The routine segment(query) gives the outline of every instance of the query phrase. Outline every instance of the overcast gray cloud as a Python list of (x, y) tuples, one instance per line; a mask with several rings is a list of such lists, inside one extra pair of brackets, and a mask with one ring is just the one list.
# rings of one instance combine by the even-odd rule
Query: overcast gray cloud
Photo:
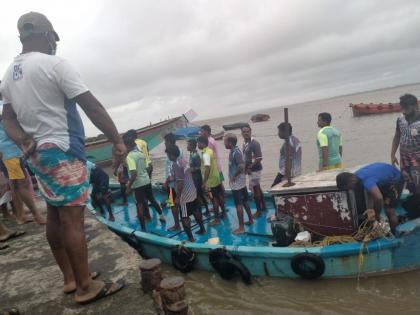
[[(287, 104), (360, 91), (420, 81), (420, 44), (418, 32), (420, 28), (420, 3), (416, 1), (359, 0), (353, 1), (297, 1), (199, 0), (96, 1), (21, 1), (17, 3), (4, 3), (1, 11), (2, 23), (0, 58), (0, 72), (20, 50), (15, 23), (21, 14), (31, 10), (45, 13), (53, 23), (62, 40), (59, 44), (58, 54), (74, 64), (92, 90), (106, 106), (121, 131), (184, 112), (190, 108), (195, 109), (200, 119)], [(98, 133), (91, 125), (87, 124), (87, 134)]]

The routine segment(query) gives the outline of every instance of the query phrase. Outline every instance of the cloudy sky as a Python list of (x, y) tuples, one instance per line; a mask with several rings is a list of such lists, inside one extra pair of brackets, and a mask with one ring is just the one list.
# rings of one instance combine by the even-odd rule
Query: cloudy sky
[[(37, 11), (46, 14), (61, 37), (57, 54), (69, 60), (81, 74), (92, 91), (109, 111), (121, 131), (182, 113), (193, 107), (201, 119), (345, 94), (420, 81), (420, 1), (359, 0), (345, 1), (253, 0), (153, 0), (147, 1), (109, 0), (35, 1), (4, 1), (0, 13), (2, 28), (0, 35), (0, 73), (21, 49), (16, 27), (16, 23), (20, 15), (29, 11)], [(87, 134), (94, 135), (98, 133), (91, 124), (86, 124)]]

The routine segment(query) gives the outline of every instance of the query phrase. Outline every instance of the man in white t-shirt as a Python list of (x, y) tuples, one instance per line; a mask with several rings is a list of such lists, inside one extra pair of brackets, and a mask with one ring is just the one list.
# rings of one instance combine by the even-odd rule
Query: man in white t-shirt
[(8, 136), (21, 147), (29, 165), (37, 178), (40, 190), (47, 203), (47, 238), (54, 256), (64, 276), (64, 293), (75, 292), (75, 301), (79, 303), (87, 303), (109, 295), (122, 288), (124, 282), (120, 281), (107, 284), (102, 281), (92, 280), (89, 271), (84, 226), (84, 209), (88, 196), (88, 187), (86, 162), (84, 146), (85, 135), (82, 121), (77, 110), (76, 103), (80, 106), (87, 116), (108, 138), (114, 145), (113, 152), (115, 161), (121, 160), (126, 153), (126, 149), (113, 122), (102, 105), (92, 94), (76, 72), (67, 61), (55, 56), (58, 36), (49, 20), (40, 13), (32, 12), (22, 15), (17, 23), (22, 45), (22, 53), (16, 57), (6, 71), (1, 86), (4, 104), (3, 111), (3, 123)]

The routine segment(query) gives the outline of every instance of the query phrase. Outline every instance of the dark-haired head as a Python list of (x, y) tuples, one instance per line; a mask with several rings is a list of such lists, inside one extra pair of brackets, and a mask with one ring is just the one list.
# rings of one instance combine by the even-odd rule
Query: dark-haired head
[(337, 187), (341, 190), (350, 190), (355, 188), (358, 182), (358, 180), (357, 176), (352, 173), (346, 172), (345, 172), (338, 174), (336, 177), (336, 181)]
[(174, 161), (180, 156), (180, 152), (179, 147), (173, 144), (168, 144), (165, 151), (167, 155), (169, 160)]
[(228, 134), (224, 136), (224, 140), (225, 148), (228, 149), (233, 149), (237, 144), (237, 136), (232, 133), (228, 133)]
[(292, 125), (289, 123), (283, 122), (278, 125), (278, 134), (279, 138), (284, 139), (286, 139), (289, 134), (289, 137), (292, 133)]
[(201, 126), (200, 130), (200, 134), (204, 136), (209, 137), (211, 134), (211, 128), (210, 126), (206, 124), (206, 125)]
[(318, 119), (317, 123), (320, 128), (322, 128), (331, 124), (332, 119), (331, 114), (326, 112), (323, 112), (318, 115)]
[(197, 144), (200, 150), (201, 150), (208, 146), (208, 138), (204, 136), (199, 136), (197, 140)]
[(400, 104), (403, 115), (408, 119), (412, 118), (416, 116), (418, 111), (418, 101), (416, 97), (414, 95), (410, 94), (405, 94), (400, 97)]
[(131, 150), (135, 145), (135, 141), (136, 137), (132, 137), (134, 136), (130, 133), (126, 132), (122, 137), (124, 143), (129, 150)]
[(128, 130), (125, 134), (126, 134), (134, 138), (137, 138), (137, 134), (136, 130), (132, 129)]
[(190, 139), (188, 140), (187, 141), (187, 149), (188, 151), (192, 151), (196, 150), (197, 144), (197, 143), (196, 139)]
[(175, 145), (176, 143), (176, 137), (173, 133), (169, 133), (164, 136), (165, 147), (166, 146), (170, 144)]

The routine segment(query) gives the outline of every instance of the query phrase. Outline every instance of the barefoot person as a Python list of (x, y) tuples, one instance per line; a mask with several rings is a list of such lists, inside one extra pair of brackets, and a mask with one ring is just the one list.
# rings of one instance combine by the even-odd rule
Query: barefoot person
[(408, 182), (407, 186), (411, 193), (416, 194), (420, 194), (420, 115), (418, 101), (416, 96), (410, 94), (406, 94), (400, 97), (400, 104), (403, 115), (397, 119), (396, 128), (392, 144), (391, 155), (391, 162), (393, 165), (398, 164), (398, 160), (395, 156), (399, 146), (400, 156), (400, 167), (403, 172), (407, 174)]
[(194, 242), (195, 240), (192, 234), (191, 227), (190, 215), (194, 215), (196, 221), (199, 225), (200, 229), (196, 234), (204, 234), (205, 230), (199, 204), (197, 200), (197, 194), (194, 182), (192, 178), (191, 172), (185, 160), (180, 158), (180, 149), (175, 145), (168, 145), (165, 151), (169, 160), (173, 162), (173, 168), (174, 178), (176, 185), (176, 193), (175, 204), (179, 209), (184, 230), (191, 242)]
[[(174, 179), (173, 166), (173, 162), (167, 158), (165, 164), (165, 186), (167, 190), (168, 194), (168, 203), (171, 209), (174, 221), (174, 225), (168, 228), (168, 231), (173, 231), (181, 229), (180, 222), (180, 218), (179, 211), (178, 207), (176, 207), (174, 202), (176, 198), (176, 184)], [(173, 133), (169, 133), (164, 136), (164, 140), (165, 148), (171, 145), (176, 145), (176, 138)], [(182, 151), (180, 149), (180, 157), (183, 157)]]
[(103, 216), (105, 214), (105, 210), (103, 209), (103, 205), (105, 205), (107, 209), (108, 213), (108, 219), (111, 221), (115, 221), (112, 210), (111, 199), (109, 188), (109, 177), (107, 173), (103, 169), (96, 165), (90, 170), (90, 179), (89, 181), (92, 186), (92, 190), (91, 194), (92, 204), (95, 208), (98, 208)]
[(204, 204), (206, 210), (205, 215), (209, 217), (210, 213), (208, 206), (208, 203), (203, 190), (202, 185), (203, 181), (201, 171), (201, 159), (197, 151), (197, 141), (194, 139), (189, 139), (188, 142), (187, 149), (190, 153), (189, 162), (189, 167), (191, 171), (192, 176), (197, 192), (197, 198), (200, 205), (200, 210)]
[(245, 162), (246, 172), (249, 178), (249, 188), (253, 196), (257, 209), (256, 213), (254, 215), (255, 218), (259, 217), (262, 212), (266, 210), (265, 202), (262, 190), (260, 184), (261, 180), (262, 164), (262, 154), (261, 147), (259, 143), (256, 139), (252, 137), (252, 129), (248, 126), (244, 126), (241, 130), (244, 141), (243, 148), (243, 153)]
[[(208, 146), (208, 138), (204, 136), (200, 136), (197, 140), (198, 148), (202, 150), (201, 165), (201, 170), (203, 178), (203, 189), (206, 191), (210, 190), (212, 203), (213, 203), (214, 219), (210, 224), (210, 226), (219, 224), (219, 211), (221, 196), (223, 193), (223, 189), (221, 184), (219, 172), (217, 168), (216, 159), (212, 150)], [(226, 217), (226, 213), (222, 210), (222, 218)]]
[(22, 148), (25, 156), (29, 158), (29, 164), (37, 179), (40, 190), (47, 203), (47, 238), (54, 256), (64, 276), (64, 292), (75, 292), (74, 300), (79, 303), (87, 303), (109, 295), (121, 289), (123, 285), (122, 281), (106, 283), (102, 281), (92, 280), (89, 272), (87, 250), (84, 228), (84, 210), (89, 194), (88, 187), (83, 124), (78, 112), (76, 102), (80, 106), (87, 116), (107, 137), (114, 145), (113, 150), (114, 160), (118, 161), (126, 154), (126, 149), (113, 122), (102, 105), (93, 95), (70, 64), (61, 58), (55, 56), (58, 36), (49, 20), (41, 13), (31, 12), (19, 17), (18, 28), (23, 48), (21, 54), (16, 57), (5, 73), (1, 86), (4, 104), (3, 111), (3, 122), (6, 132), (15, 143)]
[[(230, 150), (229, 157), (229, 180), (232, 193), (237, 212), (239, 227), (232, 232), (235, 234), (241, 234), (245, 232), (244, 224), (249, 224), (253, 224), (253, 219), (249, 205), (248, 200), (248, 191), (246, 186), (246, 182), (245, 165), (242, 153), (237, 145), (237, 137), (233, 134), (227, 134), (224, 138), (224, 144), (226, 149)], [(244, 217), (242, 205), (244, 207), (246, 212), (248, 216), (248, 221), (244, 223)]]
[(220, 206), (222, 210), (222, 214), (226, 213), (225, 204), (225, 191), (223, 183), (224, 181), (224, 175), (222, 169), (222, 165), (221, 160), (216, 141), (212, 136), (211, 131), (211, 127), (208, 125), (202, 125), (200, 131), (200, 135), (208, 138), (208, 147), (212, 150), (215, 157), (220, 178), (221, 186), (223, 192), (220, 196), (219, 200)]
[[(124, 142), (129, 152), (126, 158), (126, 163), (129, 173), (129, 179), (127, 185), (127, 194), (131, 194), (133, 192), (136, 201), (138, 216), (142, 230), (145, 231), (146, 229), (145, 221), (150, 218), (150, 213), (147, 217), (148, 211), (148, 199), (152, 197), (153, 199), (153, 193), (151, 189), (150, 180), (147, 170), (147, 165), (146, 158), (143, 152), (137, 148), (134, 137), (130, 133), (126, 133), (123, 137)], [(159, 215), (159, 219), (162, 223), (166, 221), (159, 206), (156, 210)]]
[[(292, 124), (283, 122), (278, 125), (278, 135), (280, 139), (285, 140), (289, 134), (290, 159), (290, 163), (291, 177), (295, 177), (301, 175), (301, 170), (302, 150), (299, 139), (292, 134)], [(280, 151), (279, 166), (279, 171), (276, 177), (273, 182), (272, 187), (281, 182), (284, 178), (286, 174), (286, 141), (281, 147)]]
[(316, 140), (319, 156), (319, 171), (330, 170), (332, 169), (343, 168), (342, 159), (343, 152), (342, 143), (342, 137), (341, 132), (337, 129), (331, 126), (332, 117), (330, 113), (323, 112), (318, 115), (318, 119), (317, 124), (320, 129), (317, 135), (317, 142)]
[(31, 188), (31, 178), (28, 176), (22, 160), (22, 152), (13, 141), (9, 138), (4, 129), (4, 126), (2, 121), (2, 117), (0, 114), (0, 149), (2, 161), (5, 167), (6, 174), (13, 194), (13, 201), (15, 213), (18, 224), (23, 224), (32, 221), (26, 216), (23, 206), (23, 202), (28, 208), (32, 214), (36, 223), (41, 224), (46, 224), (46, 219), (40, 212), (35, 204), (33, 192)]

